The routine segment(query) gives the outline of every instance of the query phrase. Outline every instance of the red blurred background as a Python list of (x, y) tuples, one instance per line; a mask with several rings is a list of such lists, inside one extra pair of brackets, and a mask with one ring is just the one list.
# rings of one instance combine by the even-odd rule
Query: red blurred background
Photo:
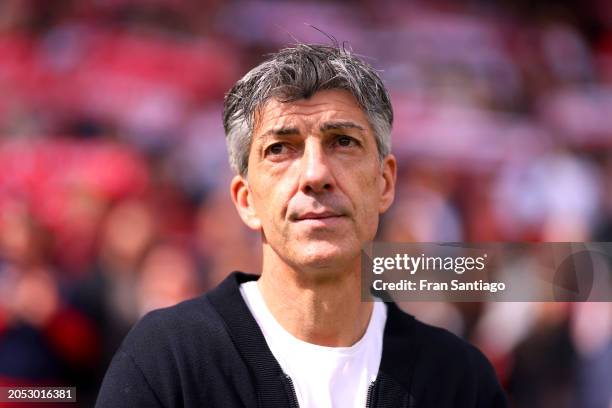
[[(391, 93), (396, 118), (392, 146), (400, 164), (398, 193), (393, 209), (383, 218), (378, 238), (390, 241), (612, 241), (612, 3), (604, 0), (579, 1), (409, 1), (373, 0), (324, 2), (131, 0), (1, 0), (0, 9), (0, 385), (77, 385), (78, 407), (92, 406), (105, 368), (128, 329), (147, 311), (199, 295), (236, 268), (257, 273), (260, 263), (259, 238), (241, 225), (229, 198), (229, 169), (221, 118), (223, 93), (267, 54), (295, 41), (330, 42), (312, 25), (350, 46), (379, 70)], [(515, 407), (612, 408), (612, 304), (456, 303), (404, 303), (402, 307), (424, 320), (446, 327), (478, 345), (492, 361)]]

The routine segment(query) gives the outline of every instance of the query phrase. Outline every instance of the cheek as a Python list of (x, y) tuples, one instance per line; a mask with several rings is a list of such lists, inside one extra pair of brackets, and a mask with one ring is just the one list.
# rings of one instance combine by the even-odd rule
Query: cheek
[(378, 211), (380, 198), (379, 176), (376, 170), (366, 169), (365, 171), (357, 173), (359, 175), (356, 179), (357, 183), (354, 184), (353, 188), (353, 199), (361, 222), (363, 222), (366, 229), (371, 229), (371, 226), (377, 222), (379, 213)]
[[(380, 176), (378, 168), (373, 168), (375, 169), (368, 168), (360, 174), (359, 181), (360, 179), (360, 187), (363, 196), (363, 200), (368, 202), (368, 204), (378, 203), (380, 196)], [(377, 206), (373, 209), (377, 210)]]
[(264, 223), (264, 227), (284, 217), (287, 201), (286, 194), (282, 184), (276, 181), (261, 183), (257, 188), (257, 192), (254, 196), (255, 203), (254, 201), (256, 211), (260, 219)]

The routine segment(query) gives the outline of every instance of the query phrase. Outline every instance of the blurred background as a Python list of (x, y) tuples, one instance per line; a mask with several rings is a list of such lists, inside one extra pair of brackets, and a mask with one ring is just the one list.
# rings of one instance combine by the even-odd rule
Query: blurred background
[[(393, 149), (400, 162), (397, 202), (382, 221), (378, 238), (390, 241), (612, 241), (612, 2), (607, 0), (517, 1), (405, 1), (375, 0), (319, 2), (187, 0), (0, 0), (0, 385), (77, 385), (78, 407), (91, 407), (107, 364), (129, 328), (146, 312), (201, 294), (236, 269), (257, 272), (260, 264), (259, 237), (243, 227), (230, 201), (228, 163), (221, 117), (223, 95), (239, 77), (272, 52), (295, 41), (330, 42), (310, 24), (344, 42), (379, 70), (391, 93), (395, 111)], [(610, 303), (429, 303), (405, 303), (401, 305), (423, 320), (444, 326), (475, 343), (491, 359), (514, 407), (612, 408), (612, 309)], [(518, 260), (514, 268), (529, 268)]]

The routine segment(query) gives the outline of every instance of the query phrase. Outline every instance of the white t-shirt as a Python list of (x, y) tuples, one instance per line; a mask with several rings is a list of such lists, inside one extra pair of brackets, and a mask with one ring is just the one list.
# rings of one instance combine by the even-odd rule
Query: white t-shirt
[(300, 408), (365, 407), (368, 387), (376, 378), (381, 360), (383, 335), (387, 314), (386, 304), (374, 301), (374, 306), (368, 327), (363, 337), (351, 347), (328, 347), (312, 344), (298, 339), (284, 329), (277, 321), (267, 307), (255, 280), (240, 285), (242, 296), (262, 331), (269, 348), (283, 370), (293, 381)]

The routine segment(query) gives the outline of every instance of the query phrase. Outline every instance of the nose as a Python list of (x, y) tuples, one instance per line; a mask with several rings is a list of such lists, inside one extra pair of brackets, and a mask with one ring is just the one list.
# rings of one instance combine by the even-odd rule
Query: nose
[(303, 155), (301, 159), (300, 189), (305, 193), (320, 193), (333, 190), (334, 182), (333, 175), (328, 158), (325, 151), (324, 146), (321, 145), (320, 141), (311, 139), (305, 143)]

